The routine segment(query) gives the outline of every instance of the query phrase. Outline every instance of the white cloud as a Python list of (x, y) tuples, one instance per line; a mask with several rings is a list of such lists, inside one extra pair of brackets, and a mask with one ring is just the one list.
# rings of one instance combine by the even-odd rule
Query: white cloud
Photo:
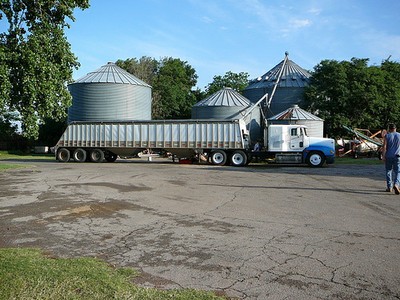
[(297, 29), (298, 29), (312, 25), (312, 21), (308, 19), (292, 19), (294, 20), (290, 20), (290, 22), (289, 22), (292, 28)]
[(201, 18), (202, 22), (203, 22), (207, 24), (213, 23), (214, 21), (214, 20), (207, 16), (204, 16)]
[(379, 64), (382, 60), (387, 59), (390, 55), (392, 60), (399, 61), (400, 59), (399, 51), (400, 47), (400, 35), (393, 35), (382, 32), (373, 31), (369, 31), (361, 36), (363, 44), (364, 50), (371, 54), (369, 58), (371, 63), (375, 63)]
[(316, 16), (320, 15), (320, 14), (322, 10), (322, 9), (314, 7), (313, 7), (311, 8), (307, 11), (307, 12), (312, 15), (316, 15)]
[[(262, 33), (269, 36), (273, 35), (280, 34), (277, 38), (285, 38), (291, 36), (293, 31), (301, 30), (305, 28), (313, 25), (313, 21), (309, 18), (310, 14), (305, 7), (299, 6), (300, 7), (288, 6), (284, 4), (280, 5), (275, 3), (265, 2), (258, 0), (245, 0), (241, 5), (243, 8), (243, 12), (247, 14), (246, 18), (251, 19), (253, 23), (255, 22), (259, 23), (251, 26), (254, 28), (262, 28)], [(314, 8), (311, 10), (315, 15), (321, 11)]]

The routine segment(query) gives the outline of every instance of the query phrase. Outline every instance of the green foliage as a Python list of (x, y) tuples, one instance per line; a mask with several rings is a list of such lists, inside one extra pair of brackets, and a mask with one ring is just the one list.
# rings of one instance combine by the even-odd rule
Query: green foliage
[(378, 129), (385, 128), (388, 122), (395, 121), (400, 118), (400, 81), (398, 80), (400, 75), (400, 64), (388, 61), (383, 62), (381, 66), (368, 66), (368, 59), (358, 59), (354, 58), (350, 61), (344, 61), (340, 62), (333, 60), (323, 60), (315, 67), (312, 76), (310, 85), (305, 92), (305, 104), (307, 109), (325, 120), (325, 131), (330, 136), (336, 137), (348, 134), (342, 127), (342, 125), (347, 125), (351, 127), (373, 129)]
[(183, 299), (221, 299), (212, 293), (192, 290), (174, 290), (162, 291), (154, 289), (137, 287), (131, 283), (132, 278), (138, 275), (136, 271), (128, 268), (116, 269), (99, 260), (92, 258), (64, 259), (56, 259), (43, 256), (39, 250), (29, 249), (0, 249), (0, 299), (7, 299), (106, 299)]
[(2, 111), (0, 106), (0, 139), (4, 141), (6, 139), (10, 139), (16, 136), (18, 127), (16, 123), (19, 119), (17, 113), (13, 112), (6, 111)]
[(248, 84), (248, 80), (249, 74), (245, 72), (235, 73), (234, 73), (230, 71), (226, 72), (224, 76), (214, 76), (213, 78), (213, 82), (209, 84), (206, 86), (205, 95), (206, 97), (209, 96), (225, 87), (229, 87), (235, 90), (240, 93)]
[(8, 68), (6, 52), (6, 48), (3, 41), (4, 39), (2, 35), (0, 33), (0, 112), (1, 112), (6, 109), (5, 108), (5, 104), (9, 102), (9, 92), (11, 88), (11, 84), (8, 77)]
[(71, 97), (66, 88), (66, 83), (72, 81), (72, 70), (80, 65), (71, 51), (71, 47), (64, 34), (64, 29), (69, 27), (67, 19), (74, 21), (73, 12), (75, 8), (85, 9), (89, 7), (88, 0), (67, 0), (63, 1), (49, 0), (26, 1), (18, 0), (0, 1), (0, 11), (9, 24), (8, 32), (0, 34), (0, 80), (0, 102), (0, 107), (6, 107), (11, 111), (19, 111), (23, 132), (26, 137), (38, 138), (39, 125), (46, 118), (58, 120), (65, 117), (67, 108), (71, 103)]
[(157, 61), (155, 59), (144, 56), (141, 59), (133, 58), (125, 60), (118, 60), (116, 64), (145, 82), (152, 86), (152, 119), (183, 119), (190, 118), (192, 106), (197, 102), (225, 87), (230, 87), (240, 92), (247, 86), (249, 74), (244, 72), (238, 73), (228, 72), (223, 76), (214, 76), (213, 82), (207, 85), (205, 93), (198, 89), (193, 89), (197, 82), (197, 76), (195, 70), (186, 62), (171, 57), (163, 58)]
[(190, 118), (191, 114), (191, 108), (201, 95), (199, 91), (193, 89), (197, 82), (197, 76), (195, 70), (186, 62), (179, 59), (171, 58), (163, 58), (159, 61), (145, 56), (139, 59), (134, 58), (123, 61), (119, 59), (116, 64), (145, 82), (152, 86), (152, 94), (153, 98), (152, 107), (152, 119), (179, 119)]
[(169, 119), (190, 118), (191, 112), (191, 107), (196, 103), (196, 98), (191, 89), (197, 84), (197, 76), (195, 70), (186, 62), (172, 58), (165, 58), (161, 60), (159, 70), (156, 78), (153, 84), (154, 90), (153, 98), (155, 102), (153, 112), (153, 117), (156, 119)]
[(126, 60), (117, 60), (116, 65), (127, 71), (148, 84), (152, 86), (155, 79), (157, 75), (159, 66), (159, 62), (153, 58), (148, 57), (144, 56), (139, 59), (135, 58), (131, 58)]

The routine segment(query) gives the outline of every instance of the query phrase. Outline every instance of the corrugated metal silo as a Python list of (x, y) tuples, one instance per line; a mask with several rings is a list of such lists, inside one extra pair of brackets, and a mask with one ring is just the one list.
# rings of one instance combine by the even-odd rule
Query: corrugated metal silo
[(115, 121), (138, 120), (151, 120), (151, 86), (140, 80), (133, 75), (120, 68), (113, 63), (108, 63), (97, 70), (86, 75), (68, 86), (73, 99), (73, 103), (68, 112), (68, 121)]
[(280, 73), (281, 75), (280, 80), (270, 104), (270, 108), (265, 111), (268, 118), (286, 109), (290, 108), (293, 104), (298, 104), (302, 101), (305, 87), (309, 85), (311, 74), (292, 61), (288, 59), (285, 61), (286, 57), (281, 62), (269, 71), (256, 79), (252, 80), (243, 92), (244, 96), (254, 103), (267, 93), (270, 98), (274, 85), (276, 85)]
[(318, 137), (323, 137), (323, 132), (324, 120), (302, 109), (297, 105), (293, 105), (292, 107), (272, 117), (268, 118), (268, 124), (293, 124), (304, 125), (308, 127), (307, 132), (309, 136)]
[[(253, 104), (243, 96), (231, 88), (226, 87), (195, 104), (192, 108), (192, 119), (231, 119), (240, 118), (244, 116), (248, 110), (252, 108)], [(250, 137), (252, 141), (259, 139), (262, 135), (260, 123), (260, 110), (256, 107), (245, 120), (249, 130), (250, 130)]]

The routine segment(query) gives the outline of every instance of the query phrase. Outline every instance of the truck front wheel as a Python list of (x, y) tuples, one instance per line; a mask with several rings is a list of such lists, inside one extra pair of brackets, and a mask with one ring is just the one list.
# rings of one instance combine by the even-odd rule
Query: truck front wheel
[(212, 164), (217, 165), (225, 165), (225, 164), (227, 160), (227, 156), (225, 152), (221, 150), (216, 150), (212, 152), (211, 153), (210, 157)]
[(70, 151), (68, 149), (64, 148), (60, 148), (57, 152), (57, 160), (61, 162), (68, 162), (70, 159)]
[(90, 161), (98, 163), (103, 162), (104, 158), (104, 152), (100, 149), (93, 149), (90, 153)]
[(248, 159), (246, 154), (242, 151), (240, 150), (238, 150), (234, 152), (233, 153), (231, 156), (231, 164), (234, 166), (242, 166), (246, 165)]
[(316, 151), (313, 151), (309, 153), (306, 158), (306, 163), (311, 167), (320, 167), (324, 164), (325, 160), (325, 156), (321, 153)]

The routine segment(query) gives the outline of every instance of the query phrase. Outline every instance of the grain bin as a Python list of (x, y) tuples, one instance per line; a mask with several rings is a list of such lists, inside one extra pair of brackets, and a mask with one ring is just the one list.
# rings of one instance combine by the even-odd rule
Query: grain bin
[(120, 68), (113, 63), (108, 63), (97, 70), (88, 74), (67, 86), (73, 98), (73, 103), (68, 112), (68, 122), (77, 121), (115, 121), (138, 120), (151, 120), (151, 86), (142, 81), (126, 71)]
[(288, 59), (288, 53), (286, 51), (285, 56), (287, 57), (269, 71), (256, 79), (252, 80), (243, 92), (244, 96), (254, 103), (267, 93), (270, 98), (274, 87), (277, 83), (279, 76), (280, 76), (279, 82), (270, 104), (270, 107), (266, 109), (267, 118), (279, 113), (295, 104), (299, 104), (303, 100), (304, 88), (309, 85), (311, 74), (292, 61)]
[(302, 109), (297, 105), (293, 105), (292, 107), (272, 117), (268, 118), (268, 124), (294, 124), (303, 125), (307, 126), (307, 132), (309, 136), (316, 137), (323, 137), (323, 132), (324, 120)]
[[(245, 115), (246, 112), (254, 105), (246, 98), (231, 88), (226, 87), (195, 104), (192, 108), (192, 119), (238, 119)], [(247, 126), (250, 131), (250, 136), (252, 141), (259, 139), (262, 135), (260, 123), (260, 110), (256, 108), (251, 113), (245, 120)]]

